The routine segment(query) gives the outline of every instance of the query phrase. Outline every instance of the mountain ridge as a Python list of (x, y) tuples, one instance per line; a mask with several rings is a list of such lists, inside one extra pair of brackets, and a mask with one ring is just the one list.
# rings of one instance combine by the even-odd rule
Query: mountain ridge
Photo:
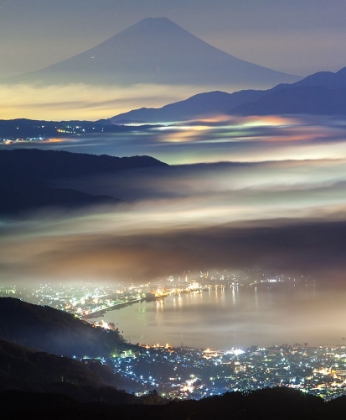
[(338, 89), (330, 89), (320, 86), (299, 86), (289, 89), (280, 89), (263, 96), (253, 103), (244, 104), (237, 107), (230, 111), (229, 114), (246, 116), (255, 115), (322, 115), (346, 115), (346, 88)]
[[(293, 114), (298, 111), (302, 113), (312, 113), (332, 115), (340, 113), (346, 113), (346, 97), (344, 90), (346, 86), (346, 67), (336, 72), (318, 72), (292, 84), (280, 84), (268, 90), (243, 90), (232, 93), (216, 91), (197, 94), (184, 100), (166, 105), (160, 108), (141, 108), (117, 115), (107, 120), (113, 123), (129, 123), (133, 122), (154, 123), (184, 121), (223, 114), (251, 115), (258, 113), (258, 115), (286, 113)], [(266, 101), (270, 102), (271, 96), (276, 102), (266, 110)], [(290, 95), (295, 92), (299, 93), (293, 102), (288, 101)], [(309, 93), (313, 96), (309, 100)]]
[(114, 174), (124, 170), (132, 170), (151, 167), (166, 167), (166, 164), (148, 156), (125, 157), (121, 158), (105, 155), (100, 156), (62, 151), (31, 149), (16, 149), (12, 150), (0, 150), (0, 214), (11, 216), (40, 209), (49, 208), (76, 209), (88, 206), (110, 204), (118, 204), (123, 201), (117, 197), (100, 195), (93, 195), (80, 191), (64, 187), (56, 187), (54, 183), (57, 179), (64, 179), (95, 175)]
[(296, 114), (319, 115), (346, 115), (346, 66), (335, 73), (325, 71), (314, 73), (299, 81), (292, 84), (281, 84), (269, 90), (263, 95), (255, 101), (247, 104), (241, 104), (229, 111), (230, 114), (245, 115), (261, 115)]
[(141, 108), (117, 115), (107, 120), (114, 123), (130, 123), (143, 122), (147, 123), (164, 122), (170, 122), (182, 120), (188, 120), (198, 118), (205, 116), (209, 116), (225, 114), (233, 107), (245, 103), (249, 101), (258, 99), (263, 95), (262, 91), (252, 90), (246, 90), (230, 94), (225, 92), (217, 91), (202, 93), (197, 94), (185, 100), (166, 105), (161, 108)]
[(16, 342), (20, 345), (36, 349), (60, 356), (76, 356), (81, 358), (86, 355), (98, 357), (101, 356), (109, 356), (116, 351), (136, 347), (125, 342), (118, 332), (114, 331), (106, 331), (101, 328), (94, 328), (86, 322), (82, 321), (70, 314), (50, 307), (31, 304), (15, 298), (0, 297), (0, 338), (9, 341)]

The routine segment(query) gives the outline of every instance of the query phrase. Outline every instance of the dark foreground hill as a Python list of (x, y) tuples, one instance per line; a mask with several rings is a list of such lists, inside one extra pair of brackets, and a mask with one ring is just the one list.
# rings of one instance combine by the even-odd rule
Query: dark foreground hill
[(120, 335), (115, 331), (110, 331), (99, 328), (95, 328), (86, 322), (82, 321), (70, 314), (47, 306), (42, 306), (30, 304), (14, 298), (0, 298), (0, 338), (43, 351), (58, 355), (83, 357), (86, 356), (92, 357), (109, 356), (124, 349), (135, 347), (126, 343)]
[(56, 393), (71, 397), (80, 402), (105, 401), (114, 404), (120, 404), (137, 403), (137, 398), (116, 389), (131, 386), (119, 375), (115, 374), (109, 366), (102, 364), (97, 360), (86, 360), (82, 361), (50, 354), (40, 351), (35, 351), (11, 342), (0, 340), (0, 393), (12, 390), (19, 390), (24, 392), (51, 393)]
[(17, 150), (0, 150), (0, 214), (13, 215), (23, 212), (49, 207), (70, 208), (78, 208), (90, 205), (109, 204), (115, 204), (121, 201), (116, 197), (93, 195), (67, 188), (54, 188), (54, 180), (57, 179), (106, 174), (115, 174), (120, 171), (146, 167), (159, 167), (167, 165), (153, 158), (146, 156), (125, 157), (121, 158), (104, 155), (100, 156), (59, 151), (28, 149), (19, 149)]
[[(330, 419), (343, 418), (346, 411), (346, 396), (326, 403), (320, 398), (287, 388), (266, 389), (243, 393), (237, 392), (198, 400), (165, 402), (154, 391), (145, 398), (137, 398), (113, 387), (122, 384), (122, 379), (113, 373), (109, 367), (93, 360), (77, 361), (60, 355), (75, 352), (81, 356), (86, 349), (92, 355), (107, 354), (126, 345), (118, 335), (96, 329), (70, 315), (50, 308), (33, 305), (11, 298), (0, 298), (0, 336), (17, 341), (17, 344), (0, 338), (0, 402), (2, 418), (9, 419), (33, 418), (40, 419), (52, 418), (65, 419), (79, 418), (132, 419), (211, 419), (296, 419)], [(41, 350), (53, 350), (56, 355), (45, 353)], [(20, 342), (39, 349), (35, 349), (23, 347)]]
[(123, 405), (113, 406), (99, 402), (85, 404), (58, 394), (41, 394), (17, 392), (13, 391), (0, 394), (0, 402), (3, 414), (8, 414), (6, 418), (17, 419), (28, 418), (45, 419), (49, 418), (70, 419), (76, 418), (91, 419), (99, 418), (108, 419), (119, 419), (184, 420), (188, 419), (193, 420), (237, 419), (248, 420), (315, 420), (344, 418), (346, 407), (346, 401), (345, 397), (326, 403), (320, 398), (305, 394), (295, 390), (284, 388), (258, 390), (249, 394), (235, 393), (228, 393), (222, 396), (208, 398), (198, 401), (177, 401), (162, 405)]
[(16, 150), (0, 150), (0, 174), (3, 176), (19, 179), (26, 177), (37, 180), (48, 179), (59, 177), (72, 177), (89, 175), (110, 174), (115, 174), (121, 170), (129, 170), (137, 168), (150, 167), (161, 167), (167, 165), (149, 156), (117, 157), (105, 155), (100, 156), (62, 151), (41, 150), (35, 149), (20, 149)]

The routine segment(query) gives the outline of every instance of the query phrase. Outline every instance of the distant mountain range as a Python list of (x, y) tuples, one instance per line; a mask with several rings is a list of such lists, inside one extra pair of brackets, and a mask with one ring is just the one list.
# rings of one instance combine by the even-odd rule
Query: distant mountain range
[(119, 158), (104, 155), (100, 156), (58, 151), (30, 150), (20, 149), (18, 150), (0, 150), (0, 214), (12, 215), (23, 212), (47, 207), (74, 208), (92, 205), (107, 204), (115, 204), (121, 201), (115, 197), (93, 195), (67, 188), (57, 188), (52, 185), (56, 179), (105, 174), (114, 174), (120, 171), (146, 167), (161, 167), (167, 165), (153, 158), (146, 156), (139, 156)]
[(346, 67), (335, 73), (329, 72), (319, 72), (291, 85), (283, 84), (277, 86), (267, 91), (259, 99), (246, 103), (240, 104), (228, 112), (232, 114), (249, 115), (268, 115), (291, 114), (324, 115), (346, 115)]
[(117, 115), (108, 120), (113, 123), (129, 123), (133, 122), (152, 123), (158, 123), (178, 121), (184, 121), (192, 119), (221, 115), (263, 115), (296, 114), (337, 115), (346, 115), (346, 67), (335, 73), (331, 72), (319, 72), (292, 84), (280, 84), (268, 90), (244, 90), (230, 94), (223, 92), (211, 92), (198, 94), (186, 100), (167, 105), (161, 108), (141, 108)]
[(166, 18), (148, 18), (143, 20), (96, 46), (82, 53), (41, 70), (7, 79), (5, 83), (22, 83), (61, 84), (77, 83), (131, 85), (140, 83), (220, 86), (225, 84), (233, 86), (269, 87), (281, 82), (292, 82), (298, 80), (298, 77), (277, 71), (239, 59), (212, 46), (198, 38)]
[(341, 116), (346, 114), (346, 67), (335, 73), (331, 72), (318, 72), (292, 84), (279, 84), (269, 90), (244, 90), (232, 93), (217, 91), (201, 93), (184, 100), (166, 105), (161, 108), (141, 108), (117, 115), (111, 118), (94, 121), (64, 121), (58, 122), (22, 119), (8, 120), (0, 120), (0, 140), (6, 139), (10, 140), (35, 138), (68, 137), (78, 135), (98, 134), (100, 135), (132, 131), (134, 128), (125, 124), (161, 124), (179, 121), (185, 121), (202, 118), (210, 118), (222, 115), (268, 115), (291, 114), (322, 115), (332, 115)]
[(130, 111), (126, 113), (119, 114), (108, 120), (109, 122), (118, 124), (139, 123), (159, 123), (179, 121), (185, 121), (202, 117), (210, 117), (228, 113), (232, 109), (240, 105), (255, 101), (263, 96), (265, 91), (247, 90), (236, 92), (231, 94), (218, 91), (197, 94), (185, 100), (167, 105), (161, 108), (142, 108)]

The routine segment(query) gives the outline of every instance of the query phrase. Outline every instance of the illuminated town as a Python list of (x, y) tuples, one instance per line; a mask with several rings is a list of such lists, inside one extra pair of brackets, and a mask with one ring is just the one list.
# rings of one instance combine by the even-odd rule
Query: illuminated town
[(311, 347), (301, 344), (276, 346), (267, 348), (260, 348), (253, 346), (247, 349), (232, 349), (225, 351), (202, 350), (190, 348), (174, 348), (167, 346), (150, 346), (143, 347), (135, 354), (125, 354), (108, 361), (104, 360), (104, 363), (112, 363), (115, 371), (132, 382), (137, 385), (136, 392), (140, 395), (154, 389), (164, 396), (183, 399), (192, 398), (198, 399), (213, 395), (220, 395), (226, 392), (239, 391), (248, 391), (271, 387), (283, 386), (297, 389), (327, 399), (335, 398), (345, 394), (346, 388), (346, 346), (320, 347)]
[(93, 282), (83, 281), (67, 284), (62, 282), (40, 283), (33, 285), (0, 286), (0, 296), (12, 296), (34, 304), (47, 305), (76, 315), (81, 318), (93, 318), (101, 316), (107, 311), (118, 309), (140, 302), (163, 299), (168, 296), (189, 293), (199, 293), (213, 289), (248, 287), (258, 288), (263, 287), (288, 286), (298, 284), (306, 284), (314, 287), (314, 280), (302, 276), (298, 278), (275, 274), (271, 276), (258, 270), (246, 273), (230, 272), (226, 270), (220, 272), (215, 270), (211, 272), (190, 273), (189, 271), (178, 276), (172, 276), (143, 284), (124, 283), (100, 284)]
[[(196, 349), (182, 345), (178, 347), (168, 345), (135, 345), (132, 349), (100, 360), (122, 378), (119, 384), (119, 388), (142, 395), (155, 389), (162, 396), (173, 399), (201, 398), (213, 395), (220, 395), (226, 392), (254, 390), (269, 387), (283, 386), (293, 388), (328, 399), (344, 395), (346, 388), (346, 346), (341, 345), (321, 346), (309, 346), (308, 343), (263, 347), (252, 346), (244, 349), (234, 348), (228, 350)], [(162, 299), (170, 295), (185, 293), (200, 293), (211, 288), (268, 287), (283, 287), (288, 284), (295, 284), (296, 279), (277, 275), (272, 277), (257, 276), (257, 280), (253, 280), (253, 275), (245, 276), (224, 273), (200, 273), (195, 276), (190, 274), (176, 278), (171, 276), (164, 280), (142, 285), (131, 285), (126, 287), (122, 284), (97, 286), (83, 282), (74, 286), (62, 284), (39, 284), (36, 289), (25, 286), (1, 286), (0, 291), (1, 296), (11, 296), (42, 305), (47, 305), (69, 312), (82, 319), (95, 318), (110, 310), (118, 309), (143, 301)], [(113, 323), (91, 320), (95, 328), (117, 329)], [(83, 361), (87, 363), (91, 360), (86, 354)], [(307, 282), (307, 278), (298, 281)], [(311, 279), (309, 284), (313, 286)]]

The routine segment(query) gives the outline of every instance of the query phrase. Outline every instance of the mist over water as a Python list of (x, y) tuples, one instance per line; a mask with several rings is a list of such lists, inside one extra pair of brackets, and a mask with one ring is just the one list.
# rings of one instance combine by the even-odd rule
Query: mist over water
[(20, 141), (7, 144), (5, 148), (39, 148), (55, 150), (64, 150), (77, 153), (104, 154), (119, 156), (148, 155), (163, 161), (171, 165), (183, 164), (208, 163), (224, 161), (233, 162), (253, 162), (295, 160), (307, 160), (338, 159), (346, 157), (346, 125), (343, 119), (320, 116), (316, 117), (310, 116), (282, 116), (241, 117), (216, 115), (209, 119), (184, 122), (178, 122), (160, 126), (134, 126), (125, 132), (106, 134), (101, 133), (41, 140)]
[[(343, 283), (345, 268), (344, 248), (346, 237), (345, 197), (346, 125), (342, 119), (318, 117), (272, 117), (243, 118), (233, 117), (179, 123), (163, 127), (134, 127), (129, 131), (112, 135), (75, 136), (71, 138), (13, 143), (0, 146), (6, 148), (29, 147), (123, 156), (145, 154), (160, 158), (174, 166), (121, 171), (117, 175), (52, 180), (53, 186), (72, 189), (92, 194), (112, 196), (122, 201), (122, 205), (93, 207), (74, 212), (49, 209), (25, 215), (20, 222), (4, 219), (0, 225), (0, 277), (2, 281), (28, 281), (35, 279), (70, 281), (81, 279), (92, 281), (146, 282), (189, 270), (260, 267), (285, 272), (294, 270), (302, 274), (313, 274), (325, 283), (332, 279)], [(180, 165), (181, 161), (195, 165)]]
[(272, 345), (303, 343), (311, 345), (345, 344), (346, 328), (342, 321), (346, 315), (345, 301), (346, 297), (346, 290), (321, 288), (310, 286), (286, 287), (281, 285), (274, 289), (261, 289), (242, 287), (229, 287), (196, 293), (192, 293), (169, 297), (155, 302), (135, 304), (124, 309), (107, 312), (102, 318), (107, 322), (114, 322), (127, 340), (133, 343), (165, 344), (190, 346), (200, 348), (228, 349), (234, 347), (244, 348), (253, 345), (268, 347)]
[(55, 150), (124, 156), (144, 154), (158, 158), (174, 166), (123, 171), (116, 175), (53, 180), (54, 186), (73, 189), (92, 194), (108, 195), (122, 200), (121, 205), (92, 207), (70, 212), (48, 209), (27, 215), (19, 220), (4, 219), (0, 221), (0, 280), (10, 282), (50, 281), (69, 282), (78, 280), (130, 284), (142, 284), (185, 272), (218, 269), (245, 270), (258, 267), (278, 272), (312, 276), (316, 281), (316, 287), (277, 290), (229, 289), (170, 297), (158, 302), (137, 304), (120, 310), (106, 313), (105, 320), (115, 322), (126, 338), (134, 343), (153, 343), (222, 348), (304, 342), (311, 344), (341, 344), (346, 334), (342, 322), (345, 318), (346, 240), (345, 164), (346, 160), (346, 125), (343, 119), (318, 117), (262, 117), (242, 118), (228, 118), (172, 124), (168, 127), (133, 127), (132, 131), (115, 135), (84, 136), (62, 139), (13, 143), (2, 147), (37, 147)]

